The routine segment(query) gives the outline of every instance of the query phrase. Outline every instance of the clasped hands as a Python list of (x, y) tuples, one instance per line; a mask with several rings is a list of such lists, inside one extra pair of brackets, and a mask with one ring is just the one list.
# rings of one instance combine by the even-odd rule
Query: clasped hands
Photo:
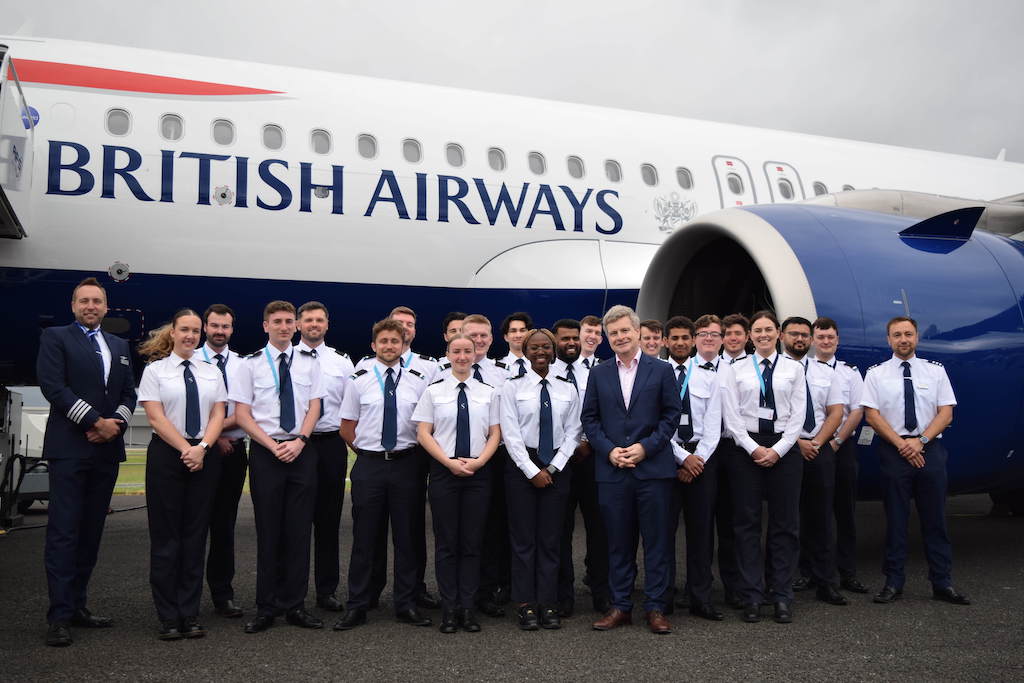
[(613, 466), (620, 468), (635, 468), (637, 464), (644, 460), (646, 456), (645, 450), (641, 444), (636, 443), (627, 447), (616, 447), (611, 450), (609, 454), (609, 460)]

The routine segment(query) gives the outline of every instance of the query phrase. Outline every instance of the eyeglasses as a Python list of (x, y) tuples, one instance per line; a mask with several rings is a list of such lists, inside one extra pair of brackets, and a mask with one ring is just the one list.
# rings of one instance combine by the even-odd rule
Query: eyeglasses
[(717, 339), (722, 337), (721, 333), (717, 332), (706, 331), (696, 333), (696, 338), (702, 338)]

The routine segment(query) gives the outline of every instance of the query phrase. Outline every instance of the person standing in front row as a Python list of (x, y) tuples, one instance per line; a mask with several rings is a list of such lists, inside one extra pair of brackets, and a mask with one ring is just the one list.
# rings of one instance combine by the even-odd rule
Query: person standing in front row
[(942, 433), (951, 423), (956, 399), (944, 367), (940, 363), (917, 358), (918, 323), (910, 317), (895, 317), (887, 323), (887, 340), (894, 353), (890, 359), (868, 369), (861, 403), (868, 423), (881, 438), (878, 444), (884, 506), (886, 514), (886, 549), (882, 568), (886, 584), (874, 598), (875, 603), (891, 603), (900, 598), (904, 589), (907, 534), (911, 497), (915, 501), (920, 519), (934, 599), (967, 606), (971, 600), (953, 586), (951, 576), (952, 554), (945, 516), (945, 502), (947, 491), (947, 452), (941, 440)]
[(279, 612), (284, 612), (288, 623), (305, 628), (322, 628), (322, 621), (305, 610), (305, 599), (308, 589), (310, 544), (316, 494), (317, 456), (315, 447), (306, 448), (321, 411), (321, 403), (325, 393), (319, 371), (312, 358), (295, 351), (291, 341), (296, 329), (294, 305), (284, 301), (273, 301), (265, 306), (263, 327), (270, 341), (263, 349), (245, 358), (239, 377), (229, 391), (229, 399), (235, 401), (237, 421), (252, 439), (250, 458), (250, 489), (254, 508), (257, 537), (257, 616), (245, 625), (245, 633), (258, 633), (270, 628)]
[(176, 313), (169, 324), (157, 329), (138, 349), (141, 356), (150, 360), (141, 379), (138, 395), (154, 432), (147, 450), (145, 476), (150, 543), (150, 583), (161, 626), (158, 637), (162, 640), (203, 637), (206, 631), (198, 621), (203, 579), (203, 564), (211, 509), (222, 463), (217, 443), (225, 416), (226, 394), (222, 377), (216, 367), (197, 359), (193, 351), (200, 340), (201, 326), (199, 315), (185, 308)]
[(644, 590), (648, 625), (653, 634), (671, 633), (671, 625), (664, 614), (664, 600), (668, 586), (671, 551), (669, 519), (673, 484), (676, 478), (676, 468), (670, 441), (679, 423), (681, 404), (672, 369), (669, 364), (643, 354), (640, 349), (640, 319), (629, 307), (616, 305), (605, 314), (603, 324), (615, 357), (614, 362), (602, 363), (591, 369), (582, 411), (582, 424), (594, 452), (599, 502), (607, 530), (609, 546), (609, 578), (612, 608), (603, 618), (592, 625), (595, 630), (607, 630), (631, 623), (632, 602), (630, 597), (636, 577), (637, 534), (642, 535), (644, 546), (645, 581)]
[(36, 371), (42, 393), (50, 405), (41, 455), (48, 463), (50, 493), (44, 557), (49, 592), (48, 627), (45, 643), (50, 646), (72, 645), (70, 626), (89, 628), (112, 627), (113, 619), (92, 614), (86, 606), (88, 582), (95, 566), (104, 525), (120, 462), (125, 460), (123, 434), (136, 406), (136, 394), (128, 344), (122, 339), (99, 329), (108, 309), (105, 290), (95, 278), (85, 278), (74, 288), (70, 303), (76, 321), (66, 326), (44, 329), (40, 338)]
[(451, 373), (428, 386), (417, 405), (412, 417), (417, 426), (418, 441), (432, 458), (430, 465), (429, 492), (435, 539), (435, 569), (443, 610), (440, 632), (453, 634), (460, 628), (473, 633), (481, 630), (473, 609), (480, 579), (480, 553), (490, 493), (490, 460), (500, 443), (499, 398), (495, 388), (471, 377), (470, 367), (475, 355), (473, 341), (457, 333), (447, 342), (447, 357), (452, 364)]

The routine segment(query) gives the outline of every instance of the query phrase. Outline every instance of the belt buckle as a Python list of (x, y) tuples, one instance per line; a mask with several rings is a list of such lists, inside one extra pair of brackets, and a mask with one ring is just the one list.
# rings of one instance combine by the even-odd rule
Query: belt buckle
[(396, 456), (393, 455), (394, 451), (384, 451), (384, 460), (386, 461), (390, 461), (396, 459)]

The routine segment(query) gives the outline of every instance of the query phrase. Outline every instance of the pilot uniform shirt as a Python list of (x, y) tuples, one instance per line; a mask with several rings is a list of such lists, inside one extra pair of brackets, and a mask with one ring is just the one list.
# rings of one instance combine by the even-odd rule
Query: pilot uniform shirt
[[(384, 395), (388, 366), (376, 359), (369, 366), (358, 370), (352, 375), (350, 389), (346, 391), (341, 404), (340, 416), (342, 420), (357, 421), (353, 448), (376, 452), (384, 451), (382, 443), (382, 433), (384, 413)], [(424, 376), (416, 370), (402, 368), (400, 362), (391, 367), (396, 385), (397, 437), (395, 451), (405, 450), (417, 444), (416, 424), (411, 420), (413, 412), (427, 386)]]
[[(104, 376), (104, 383), (108, 383), (112, 360), (112, 354), (104, 338), (103, 334), (99, 333), (100, 328), (96, 327), (97, 332), (94, 336), (98, 344), (102, 361)], [(79, 323), (75, 323), (88, 338), (90, 329)], [(124, 422), (128, 422), (127, 418)]]
[[(225, 391), (229, 392), (231, 385), (235, 380), (242, 365), (243, 357), (226, 347), (220, 355), (225, 359), (226, 386)], [(221, 374), (217, 362), (216, 353), (207, 342), (193, 354), (193, 360), (200, 359), (204, 362), (212, 365)], [(246, 436), (245, 432), (240, 426), (235, 428), (222, 430), (221, 437), (233, 440), (241, 439)], [(226, 416), (231, 417), (235, 411), (235, 402), (228, 399)], [(221, 375), (223, 381), (224, 375)]]
[(601, 362), (599, 358), (595, 355), (585, 356), (582, 352), (577, 362), (577, 363), (588, 370), (592, 370), (595, 366)]
[(508, 369), (508, 373), (511, 378), (525, 373), (531, 366), (530, 362), (523, 356), (517, 356), (511, 352), (500, 360), (505, 364)]
[[(412, 415), (412, 422), (433, 424), (433, 436), (449, 459), (455, 457), (457, 430), (459, 387), (461, 381), (450, 375), (431, 383), (423, 393)], [(465, 390), (468, 402), (470, 440), (469, 457), (479, 458), (487, 441), (490, 427), (499, 424), (499, 393), (491, 386), (469, 377), (465, 382)]]
[[(428, 385), (436, 379), (438, 375), (438, 360), (430, 356), (423, 354), (418, 354), (410, 349), (400, 355), (400, 364), (402, 368), (415, 369), (424, 379)], [(376, 359), (376, 355), (366, 355), (355, 365), (355, 371), (365, 369), (369, 371), (373, 363)]]
[(894, 355), (890, 359), (869, 368), (866, 375), (861, 406), (878, 410), (882, 418), (900, 435), (919, 436), (936, 416), (939, 406), (956, 406), (956, 399), (944, 367), (939, 362), (926, 360), (915, 356), (908, 359), (913, 383), (917, 428), (909, 431), (905, 425), (904, 381), (902, 361)]
[[(500, 390), (500, 422), (505, 446), (513, 462), (529, 480), (541, 471), (530, 459), (527, 448), (536, 449), (539, 441), (541, 377), (529, 368), (525, 375), (510, 379)], [(552, 404), (552, 427), (553, 445), (557, 450), (550, 464), (560, 471), (564, 469), (570, 457), (580, 443), (582, 428), (580, 413), (582, 400), (570, 381), (549, 371), (547, 388)]]
[(323, 387), (326, 393), (321, 406), (321, 416), (314, 428), (314, 433), (334, 433), (340, 429), (340, 412), (341, 404), (353, 370), (353, 366), (347, 356), (339, 353), (332, 348), (323, 343), (315, 348), (310, 347), (305, 342), (301, 341), (294, 346), (297, 353), (312, 358), (315, 366), (319, 367)]
[[(311, 356), (304, 356), (291, 347), (282, 352), (269, 344), (262, 349), (244, 358), (237, 379), (229, 389), (228, 396), (230, 400), (251, 406), (252, 414), (257, 425), (271, 438), (282, 439), (298, 436), (311, 400), (317, 398), (323, 399), (326, 395), (320, 372)], [(282, 353), (289, 358), (289, 373), (292, 380), (295, 426), (292, 432), (285, 432), (280, 425), (280, 407), (278, 369)]]
[(814, 429), (809, 432), (803, 430), (803, 422), (801, 422), (800, 439), (813, 439), (820, 429), (824, 421), (828, 406), (844, 404), (843, 385), (830, 365), (816, 360), (806, 355), (802, 360), (797, 360), (805, 369), (806, 386), (811, 391), (806, 400), (811, 401), (814, 418)]
[[(508, 378), (518, 376), (518, 371), (513, 372), (503, 361), (486, 358), (473, 363), (478, 366), (484, 382), (499, 390)], [(451, 375), (451, 363), (447, 358), (443, 358), (438, 361), (438, 373), (434, 379)], [(474, 369), (471, 364), (470, 372), (472, 378)], [(527, 371), (531, 366), (527, 364)]]
[(851, 412), (859, 408), (864, 386), (864, 380), (857, 368), (833, 357), (830, 361), (824, 362), (836, 372), (836, 381), (840, 384), (843, 398), (843, 418), (836, 432), (837, 435), (845, 425)]
[(747, 358), (748, 354), (744, 351), (734, 358), (724, 351), (719, 354), (720, 363), (723, 362), (730, 365)]
[[(685, 445), (679, 438), (677, 429), (673, 434), (671, 441), (673, 453), (677, 464), (682, 465), (688, 456), (696, 454), (705, 464), (717, 448), (720, 437), (722, 424), (721, 389), (715, 361), (706, 361), (698, 355), (683, 362), (689, 380), (687, 386), (690, 399), (690, 414), (680, 413), (680, 425), (689, 424), (693, 430), (692, 442), (699, 442), (693, 454), (686, 450)], [(670, 357), (667, 362), (672, 366), (674, 376), (678, 380), (680, 364)]]
[(194, 437), (186, 434), (186, 387), (184, 373), (186, 360), (173, 352), (166, 357), (148, 364), (144, 370), (140, 383), (138, 394), (138, 402), (152, 401), (161, 403), (165, 415), (178, 433), (187, 438), (198, 438), (205, 434), (209, 417), (215, 403), (227, 401), (227, 395), (219, 369), (204, 362), (198, 354), (194, 354), (188, 361), (198, 392), (199, 402), (200, 430)]
[[(722, 386), (722, 405), (727, 431), (734, 441), (750, 455), (759, 445), (750, 435), (759, 431), (759, 406), (761, 390), (758, 369), (763, 370), (761, 363), (764, 358), (757, 352), (750, 356), (729, 365), (721, 365), (719, 371), (723, 375)], [(794, 446), (801, 431), (805, 415), (806, 391), (803, 368), (801, 364), (774, 351), (768, 358), (774, 368), (772, 378), (772, 389), (775, 405), (774, 433), (781, 434), (779, 441), (771, 447), (782, 457)]]

